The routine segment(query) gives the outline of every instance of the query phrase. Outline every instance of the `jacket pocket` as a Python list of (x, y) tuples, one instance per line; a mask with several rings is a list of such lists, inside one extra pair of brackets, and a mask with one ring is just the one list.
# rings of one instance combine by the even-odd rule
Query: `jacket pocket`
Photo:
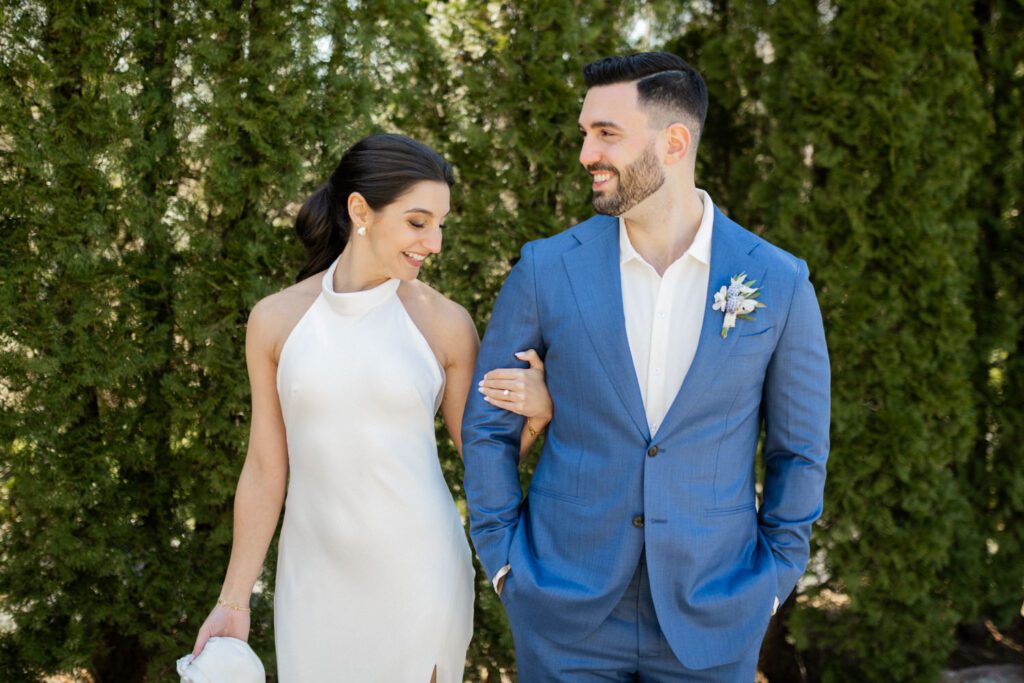
[(766, 328), (750, 334), (741, 334), (730, 353), (730, 356), (738, 356), (757, 355), (773, 351), (776, 345), (775, 335), (773, 333), (773, 325)]
[(586, 505), (583, 498), (551, 490), (535, 484), (531, 484), (527, 496), (540, 496), (578, 505)]
[(733, 515), (756, 510), (755, 509), (755, 503), (752, 501), (741, 505), (724, 507), (706, 508), (705, 512), (706, 516), (711, 517)]

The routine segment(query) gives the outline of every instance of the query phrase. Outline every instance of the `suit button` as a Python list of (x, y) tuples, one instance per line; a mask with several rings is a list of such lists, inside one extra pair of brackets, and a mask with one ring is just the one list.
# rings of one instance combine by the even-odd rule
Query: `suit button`
[(653, 445), (648, 449), (647, 454), (648, 457), (653, 457), (657, 455), (659, 451), (659, 449), (657, 445)]
[(644, 527), (644, 519), (643, 515), (638, 515), (633, 517), (632, 522), (633, 526), (639, 528)]

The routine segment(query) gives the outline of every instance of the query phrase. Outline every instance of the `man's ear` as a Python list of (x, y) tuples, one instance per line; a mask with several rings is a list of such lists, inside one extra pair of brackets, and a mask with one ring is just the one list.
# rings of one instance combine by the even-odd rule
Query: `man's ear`
[(665, 164), (670, 166), (682, 162), (688, 155), (692, 145), (693, 137), (689, 128), (683, 122), (677, 122), (668, 126), (665, 131), (666, 133), (667, 145), (665, 156)]

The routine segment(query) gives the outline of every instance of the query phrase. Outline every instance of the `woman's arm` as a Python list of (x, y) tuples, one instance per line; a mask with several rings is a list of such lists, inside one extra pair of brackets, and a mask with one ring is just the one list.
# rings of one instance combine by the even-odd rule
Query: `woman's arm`
[(441, 410), (447, 430), (460, 457), (462, 457), (462, 446), (461, 429), (466, 400), (470, 387), (479, 346), (479, 340), (474, 323), (466, 310), (460, 306), (451, 303), (449, 309), (451, 318), (444, 327), (444, 353), (447, 363), (445, 367), (446, 381)]
[(260, 571), (283, 505), (287, 481), (288, 461), (284, 426), (276, 386), (275, 340), (279, 336), (280, 316), (275, 314), (274, 305), (264, 301), (255, 306), (249, 317), (246, 339), (246, 357), (252, 396), (252, 416), (248, 449), (235, 494), (232, 550), (228, 567), (218, 602), (199, 631), (193, 653), (199, 654), (210, 637), (223, 635), (247, 640), (249, 629), (249, 598)]

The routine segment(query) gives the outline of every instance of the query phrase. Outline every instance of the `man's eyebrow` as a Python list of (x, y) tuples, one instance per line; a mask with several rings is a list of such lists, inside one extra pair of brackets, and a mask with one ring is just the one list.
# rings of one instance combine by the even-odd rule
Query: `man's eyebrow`
[[(621, 126), (611, 121), (596, 121), (591, 123), (590, 128), (609, 128), (621, 131), (624, 130)], [(581, 131), (586, 129), (584, 127), (581, 123), (578, 123), (578, 126)]]

